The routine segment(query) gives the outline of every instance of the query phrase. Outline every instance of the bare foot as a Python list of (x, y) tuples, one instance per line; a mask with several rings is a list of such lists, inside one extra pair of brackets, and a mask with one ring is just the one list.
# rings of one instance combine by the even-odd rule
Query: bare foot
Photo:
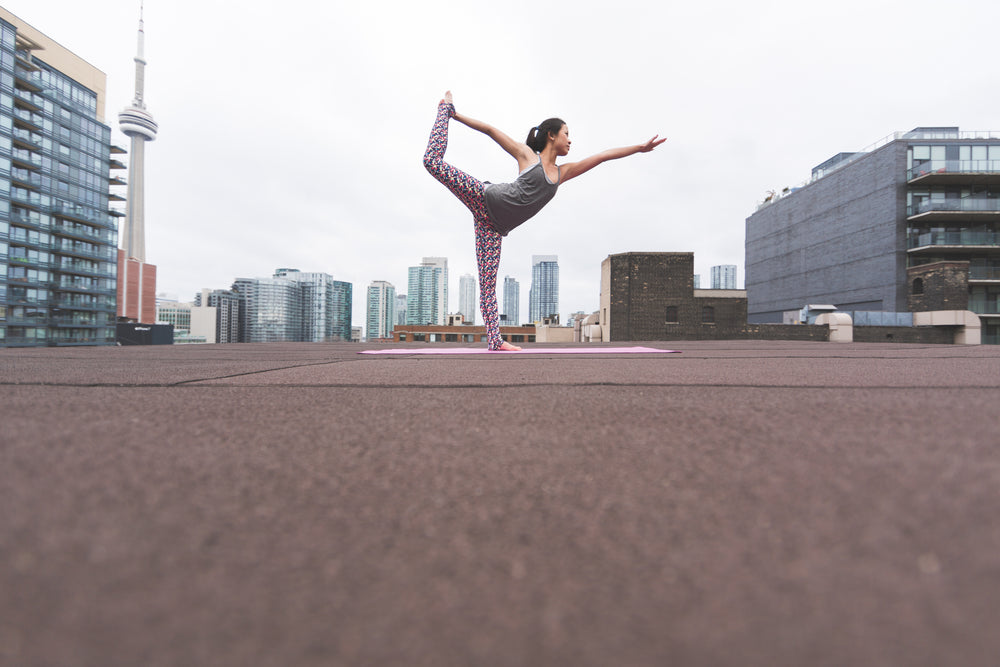
[(498, 349), (500, 351), (509, 351), (513, 352), (522, 350), (522, 348), (512, 344), (506, 341), (504, 341)]
[(450, 90), (445, 93), (443, 100), (442, 98), (442, 103), (449, 104), (453, 104), (453, 99), (451, 91)]

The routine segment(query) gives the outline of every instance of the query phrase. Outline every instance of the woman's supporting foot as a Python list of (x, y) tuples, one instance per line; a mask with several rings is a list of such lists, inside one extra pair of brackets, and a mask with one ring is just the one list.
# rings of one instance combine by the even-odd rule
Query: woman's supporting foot
[(521, 347), (514, 345), (506, 341), (504, 341), (498, 349), (497, 351), (511, 351), (509, 352), (521, 351), (522, 349)]

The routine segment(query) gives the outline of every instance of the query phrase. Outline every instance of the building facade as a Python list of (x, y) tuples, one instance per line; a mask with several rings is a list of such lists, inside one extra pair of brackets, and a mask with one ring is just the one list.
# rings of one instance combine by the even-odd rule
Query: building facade
[[(737, 267), (734, 265), (720, 265), (711, 267), (711, 289), (718, 289), (733, 290), (737, 289), (737, 275), (736, 277)], [(700, 280), (695, 280), (695, 287), (698, 288)]]
[(405, 324), (407, 315), (407, 294), (396, 294), (396, 316), (394, 322), (396, 324)]
[[(909, 132), (893, 134), (864, 152), (838, 154), (815, 168), (808, 184), (767, 198), (746, 221), (746, 251), (748, 315), (751, 322), (781, 322), (783, 313), (811, 303), (832, 304), (845, 311), (879, 311), (902, 312), (922, 306), (919, 291), (926, 281), (919, 268), (947, 264), (950, 272), (957, 261), (967, 263), (967, 308), (981, 317), (983, 343), (1000, 344), (1000, 132), (962, 132), (958, 127), (919, 127)], [(957, 303), (953, 292), (949, 303)]]
[(505, 276), (503, 288), (503, 311), (501, 317), (501, 324), (508, 326), (517, 326), (519, 322), (520, 287), (519, 282), (515, 279), (509, 276)]
[(111, 185), (126, 183), (111, 176), (111, 169), (123, 167), (112, 155), (111, 132), (104, 119), (106, 79), (105, 74), (4, 9), (0, 8), (0, 346), (109, 345), (116, 343), (117, 213), (110, 209)]
[(407, 324), (428, 325), (445, 325), (448, 308), (448, 279), (447, 258), (424, 257), (420, 265), (408, 268), (407, 305)]
[(474, 325), (476, 313), (478, 309), (476, 279), (470, 274), (465, 274), (460, 277), (459, 286), (459, 312), (463, 317), (466, 324)]
[(396, 298), (395, 287), (387, 281), (374, 281), (368, 286), (366, 308), (366, 327), (365, 334), (368, 339), (380, 339), (390, 337), (396, 323)]
[(559, 276), (558, 257), (554, 255), (532, 255), (532, 281), (529, 293), (529, 317), (530, 323), (536, 323), (553, 316), (558, 316), (559, 310)]
[(243, 313), (245, 306), (246, 300), (244, 295), (234, 290), (212, 290), (204, 289), (196, 296), (194, 303), (197, 307), (209, 306), (215, 309), (216, 322), (215, 327), (215, 337), (217, 343), (237, 343), (242, 341), (242, 324), (245, 320)]
[(329, 274), (314, 272), (302, 272), (296, 269), (277, 269), (273, 278), (283, 278), (297, 283), (300, 289), (300, 304), (302, 333), (300, 338), (301, 342), (348, 341), (352, 339), (351, 313), (352, 301), (352, 284), (334, 280)]

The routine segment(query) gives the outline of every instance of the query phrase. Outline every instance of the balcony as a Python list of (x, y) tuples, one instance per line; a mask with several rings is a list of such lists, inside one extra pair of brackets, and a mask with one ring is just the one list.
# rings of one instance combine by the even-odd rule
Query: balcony
[(68, 255), (81, 258), (98, 260), (105, 262), (117, 262), (116, 249), (108, 246), (100, 247), (85, 243), (74, 242), (63, 239), (50, 246), (53, 250), (60, 255)]
[(967, 197), (961, 198), (931, 200), (927, 199), (907, 208), (908, 220), (927, 223), (963, 220), (990, 221), (1000, 219), (1000, 198)]
[(929, 160), (913, 167), (907, 171), (907, 182), (911, 185), (946, 185), (950, 184), (961, 185), (1000, 185), (1000, 160)]
[(82, 260), (75, 260), (69, 257), (63, 257), (61, 262), (57, 265), (50, 268), (51, 271), (61, 274), (68, 274), (72, 276), (85, 276), (95, 278), (111, 278), (116, 276), (117, 270), (110, 264), (103, 269), (99, 263)]
[(11, 170), (11, 180), (14, 184), (25, 188), (40, 189), (42, 184), (42, 180), (41, 175), (23, 168), (13, 167)]
[(30, 111), (40, 113), (44, 111), (44, 101), (40, 94), (26, 90), (15, 88), (15, 95), (14, 100), (17, 107), (28, 109)]
[(23, 109), (15, 108), (13, 114), (15, 125), (25, 126), (29, 129), (41, 132), (43, 129), (43, 118), (39, 114)]
[(19, 187), (11, 188), (10, 199), (12, 201), (38, 209), (42, 209), (43, 201), (47, 201), (49, 197), (44, 197), (38, 193), (27, 190)]
[(68, 295), (56, 301), (54, 305), (60, 308), (71, 310), (102, 311), (114, 311), (116, 304), (115, 300), (105, 297), (82, 297), (79, 295)]
[(64, 223), (57, 223), (52, 225), (50, 230), (53, 235), (58, 236), (64, 236), (81, 240), (111, 244), (115, 242), (112, 232), (108, 230), (91, 228), (84, 225), (75, 225)]
[(110, 226), (113, 224), (108, 218), (106, 213), (100, 213), (95, 210), (88, 207), (79, 206), (60, 201), (56, 201), (50, 206), (49, 210), (53, 215), (72, 220), (104, 226)]
[(969, 271), (969, 278), (970, 282), (1000, 282), (1000, 267), (988, 266), (981, 266), (971, 265)]
[(960, 230), (962, 231), (933, 231), (910, 235), (907, 242), (908, 252), (912, 253), (928, 250), (950, 250), (967, 251), (975, 249), (1000, 249), (1000, 232), (986, 231)]
[(41, 150), (42, 146), (42, 135), (19, 128), (14, 128), (12, 135), (14, 145), (33, 150)]
[(11, 227), (8, 240), (12, 244), (23, 246), (36, 250), (53, 250), (54, 244), (48, 241), (41, 241), (41, 235), (34, 233), (30, 234), (25, 230), (18, 227)]
[(978, 315), (996, 315), (1000, 314), (1000, 304), (996, 298), (988, 299), (978, 299), (970, 298), (968, 305), (968, 310)]
[(18, 148), (13, 148), (12, 153), (13, 163), (24, 168), (33, 169), (37, 169), (41, 168), (42, 162), (42, 158), (40, 154), (30, 151)]
[[(33, 63), (28, 60), (19, 60), (16, 65), (14, 73), (16, 83), (34, 92), (41, 92), (43, 88), (40, 81), (36, 76), (38, 69)], [(29, 67), (34, 70), (29, 70)], [(20, 66), (23, 64), (27, 66)]]

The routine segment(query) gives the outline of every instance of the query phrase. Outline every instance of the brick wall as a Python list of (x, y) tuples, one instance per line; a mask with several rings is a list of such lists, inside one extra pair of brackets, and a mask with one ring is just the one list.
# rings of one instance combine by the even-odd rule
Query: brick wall
[(915, 312), (943, 310), (966, 310), (968, 306), (969, 283), (969, 261), (945, 261), (907, 268), (908, 290), (908, 310)]

